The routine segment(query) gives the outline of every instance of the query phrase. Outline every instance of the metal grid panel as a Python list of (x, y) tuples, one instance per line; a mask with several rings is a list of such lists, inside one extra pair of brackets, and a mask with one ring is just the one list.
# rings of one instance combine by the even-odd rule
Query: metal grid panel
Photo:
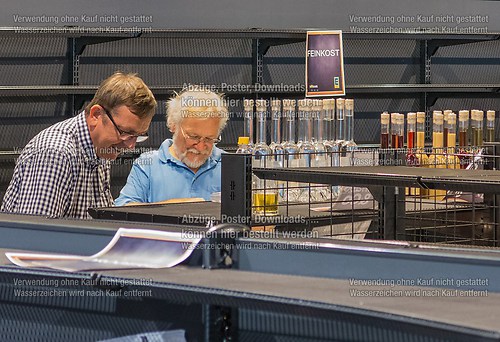
[(375, 40), (344, 40), (345, 76), (347, 84), (409, 84), (418, 83), (420, 70), (419, 60), (420, 58), (420, 46), (417, 41), (409, 40)]
[(305, 78), (305, 42), (295, 43), (270, 47), (263, 60), (264, 65), (263, 74), (263, 84), (282, 84), (287, 85), (304, 84)]
[(2, 61), (0, 57), (0, 84), (5, 85), (19, 86), (26, 85), (55, 85), (68, 84), (67, 80), (65, 75), (67, 71), (67, 61), (63, 60), (59, 60), (52, 63), (48, 64), (34, 60), (27, 62), (17, 60), (9, 61)]
[(500, 41), (488, 41), (444, 47), (439, 48), (431, 60), (431, 73), (432, 83), (443, 83), (472, 84), (476, 83), (483, 84), (496, 84), (500, 83), (500, 61), (498, 57), (500, 53)]
[(10, 119), (8, 123), (4, 121), (0, 127), (0, 136), (4, 137), (0, 141), (0, 150), (6, 150), (21, 149), (37, 134), (42, 130), (61, 120), (57, 118), (19, 118), (14, 121)]
[[(266, 215), (266, 209), (255, 208), (256, 204), (267, 205), (269, 209), (270, 223), (277, 224), (278, 230), (297, 230), (308, 232), (303, 237), (323, 237), (347, 239), (390, 239), (430, 243), (500, 247), (499, 195), (491, 192), (499, 188), (498, 175), (491, 171), (480, 171), (498, 164), (500, 156), (492, 155), (488, 151), (478, 160), (477, 149), (456, 149), (454, 153), (438, 151), (427, 148), (424, 153), (428, 160), (418, 168), (403, 168), (399, 173), (400, 166), (405, 166), (408, 153), (418, 153), (402, 149), (397, 150), (361, 149), (331, 154), (331, 159), (336, 158), (344, 166), (393, 165), (387, 169), (369, 167), (362, 171), (355, 167), (320, 168), (315, 171), (315, 161), (318, 155), (299, 156), (299, 165), (306, 168), (291, 170), (274, 167), (268, 177), (275, 180), (289, 180), (280, 182), (267, 179), (265, 188), (254, 187), (253, 205), (257, 215)], [(271, 194), (274, 190), (278, 195), (278, 214), (272, 212), (276, 204), (256, 202), (255, 193), (266, 191)], [(472, 172), (465, 169), (472, 161), (479, 170), (472, 176), (466, 176)], [(304, 219), (300, 224), (293, 224), (299, 216)], [(320, 182), (329, 182), (335, 186), (316, 184)], [(281, 217), (288, 217), (289, 224), (281, 221)], [(350, 185), (366, 186), (370, 188), (354, 188)], [(326, 191), (329, 196), (318, 196)], [(307, 165), (309, 158), (313, 162)]]
[(54, 85), (67, 84), (65, 73), (68, 63), (66, 55), (67, 45), (67, 39), (63, 38), (38, 35), (28, 35), (24, 36), (20, 34), (14, 37), (0, 37), (0, 84), (5, 85)]
[[(420, 68), (419, 64), (420, 52), (420, 46), (417, 41), (409, 40), (344, 40), (345, 76), (347, 85), (356, 84), (408, 84), (418, 83)], [(275, 46), (271, 47), (264, 58), (264, 84), (303, 84), (305, 75), (305, 42)]]
[(458, 58), (497, 58), (500, 54), (500, 41), (492, 41), (472, 42), (474, 43), (456, 45), (440, 47), (436, 52), (434, 56), (436, 58), (447, 58), (451, 57)]
[(59, 117), (63, 116), (67, 109), (67, 96), (45, 96), (41, 97), (35, 96), (37, 97), (0, 97), (0, 119), (3, 125), (9, 124), (9, 121), (3, 119), (9, 119), (39, 117)]
[[(186, 83), (219, 85), (223, 83), (232, 84), (251, 84), (251, 41), (239, 39), (187, 39), (149, 38), (123, 40), (89, 46), (84, 52), (80, 60), (81, 73), (80, 80), (81, 84), (98, 84), (104, 75), (108, 75), (117, 70), (132, 72), (138, 72), (148, 85), (182, 85)], [(115, 57), (117, 62), (112, 62)], [(126, 60), (122, 56), (127, 56)]]
[(95, 85), (100, 83), (102, 79), (117, 71), (130, 72), (138, 73), (141, 78), (150, 86), (163, 86), (167, 85), (176, 86), (181, 86), (186, 83), (197, 84), (221, 85), (222, 83), (231, 84), (251, 84), (251, 65), (245, 65), (207, 64), (134, 64), (109, 64), (110, 61), (99, 64), (88, 64), (82, 59), (80, 66), (81, 75), (80, 80), (80, 85)]
[(379, 143), (380, 139), (380, 113), (385, 111), (392, 112), (400, 112), (405, 113), (413, 111), (414, 112), (420, 110), (418, 98), (355, 98), (354, 104), (355, 106), (354, 141), (358, 143)]
[(61, 37), (54, 37), (49, 34), (45, 35), (41, 34), (33, 35), (29, 34), (27, 35), (19, 34), (14, 36), (8, 36), (0, 37), (0, 56), (3, 58), (9, 58), (30, 57), (34, 58), (41, 57), (45, 58), (48, 56), (61, 58), (66, 56), (67, 46), (67, 38)]
[(185, 38), (181, 39), (169, 38), (139, 38), (120, 40), (88, 46), (81, 57), (122, 57), (126, 56), (135, 57), (223, 57), (250, 57), (252, 51), (251, 40), (245, 39), (222, 39), (218, 40), (216, 35), (211, 39), (201, 39)]
[(409, 40), (397, 39), (392, 40), (388, 39), (344, 39), (344, 53), (345, 57), (382, 58), (404, 58), (408, 57), (419, 58), (420, 49), (419, 45), (419, 41), (408, 39)]

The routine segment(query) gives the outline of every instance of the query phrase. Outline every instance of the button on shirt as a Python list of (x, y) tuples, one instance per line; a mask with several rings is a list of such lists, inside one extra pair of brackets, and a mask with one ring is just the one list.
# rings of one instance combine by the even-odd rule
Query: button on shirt
[(173, 143), (172, 139), (167, 139), (162, 144), (159, 150), (141, 154), (135, 161), (126, 183), (119, 196), (115, 201), (115, 205), (123, 205), (130, 202), (137, 202), (146, 203), (157, 202), (175, 198), (184, 198), (201, 197), (206, 200), (210, 200), (210, 195), (214, 192), (219, 192), (221, 187), (221, 156), (222, 150), (214, 146), (211, 155), (203, 165), (195, 173), (183, 163), (172, 156), (168, 149)]
[(86, 219), (91, 218), (87, 211), (89, 207), (99, 207), (112, 205), (113, 201), (110, 189), (110, 162), (97, 157), (85, 118), (85, 113), (83, 112), (76, 116), (56, 124), (42, 131), (28, 143), (18, 159), (12, 179), (4, 197), (1, 210), (6, 212), (32, 214), (50, 217), (64, 217)]

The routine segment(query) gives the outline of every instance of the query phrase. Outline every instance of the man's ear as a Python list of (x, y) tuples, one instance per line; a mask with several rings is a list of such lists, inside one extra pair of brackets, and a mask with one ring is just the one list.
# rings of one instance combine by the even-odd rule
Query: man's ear
[(100, 120), (102, 120), (102, 114), (103, 110), (101, 106), (97, 105), (93, 105), (90, 109), (90, 113), (88, 114), (87, 121), (90, 127), (96, 127)]
[(173, 124), (168, 127), (170, 131), (172, 134), (175, 133), (177, 126), (177, 124)]

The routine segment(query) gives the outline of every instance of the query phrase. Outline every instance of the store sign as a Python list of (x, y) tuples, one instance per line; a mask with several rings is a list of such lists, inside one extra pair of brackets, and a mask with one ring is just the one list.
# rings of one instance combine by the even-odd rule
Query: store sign
[(342, 31), (308, 31), (306, 43), (306, 96), (322, 96), (337, 95), (341, 96), (345, 95), (344, 66), (343, 59), (342, 36)]

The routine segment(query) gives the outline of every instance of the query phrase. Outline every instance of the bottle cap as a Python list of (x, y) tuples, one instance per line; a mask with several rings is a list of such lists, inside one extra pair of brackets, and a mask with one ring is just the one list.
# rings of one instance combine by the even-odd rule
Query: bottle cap
[(434, 111), (433, 114), (433, 123), (435, 124), (442, 125), (443, 123), (443, 117), (444, 117), (441, 111)]
[(487, 120), (490, 121), (494, 121), (495, 119), (495, 111), (491, 110), (488, 110), (487, 113)]
[(469, 119), (469, 111), (467, 110), (460, 110), (459, 113), (459, 121), (468, 121)]
[(262, 99), (258, 99), (260, 100), (256, 100), (256, 108), (258, 108), (262, 111), (263, 109), (261, 108), (264, 108), (264, 111), (267, 105), (266, 104), (266, 100)]
[(391, 123), (396, 124), (398, 123), (399, 117), (399, 113), (391, 113), (390, 118), (391, 116)]
[(271, 101), (271, 106), (273, 110), (278, 111), (280, 110), (281, 106), (281, 101), (279, 99), (275, 99)]
[(417, 123), (425, 124), (425, 120), (426, 114), (425, 112), (418, 112), (416, 113), (417, 119)]
[(354, 100), (352, 99), (346, 99), (345, 102), (345, 109), (352, 110), (354, 109)]
[(313, 110), (316, 111), (321, 111), (323, 107), (323, 100), (319, 99), (314, 99), (313, 102)]
[(381, 124), (383, 124), (388, 125), (389, 123), (390, 117), (389, 113), (385, 112), (384, 112), (382, 113), (381, 114)]
[(449, 112), (447, 119), (448, 119), (447, 122), (450, 126), (456, 125), (456, 113), (451, 112), (450, 114)]
[(249, 99), (245, 99), (244, 101), (244, 105), (245, 111), (253, 111), (254, 100)]
[(483, 121), (484, 119), (484, 111), (479, 110), (477, 111), (476, 112), (477, 117), (476, 115), (476, 117), (478, 121)]
[(249, 143), (249, 137), (243, 136), (242, 136), (238, 138), (238, 145), (248, 145)]

